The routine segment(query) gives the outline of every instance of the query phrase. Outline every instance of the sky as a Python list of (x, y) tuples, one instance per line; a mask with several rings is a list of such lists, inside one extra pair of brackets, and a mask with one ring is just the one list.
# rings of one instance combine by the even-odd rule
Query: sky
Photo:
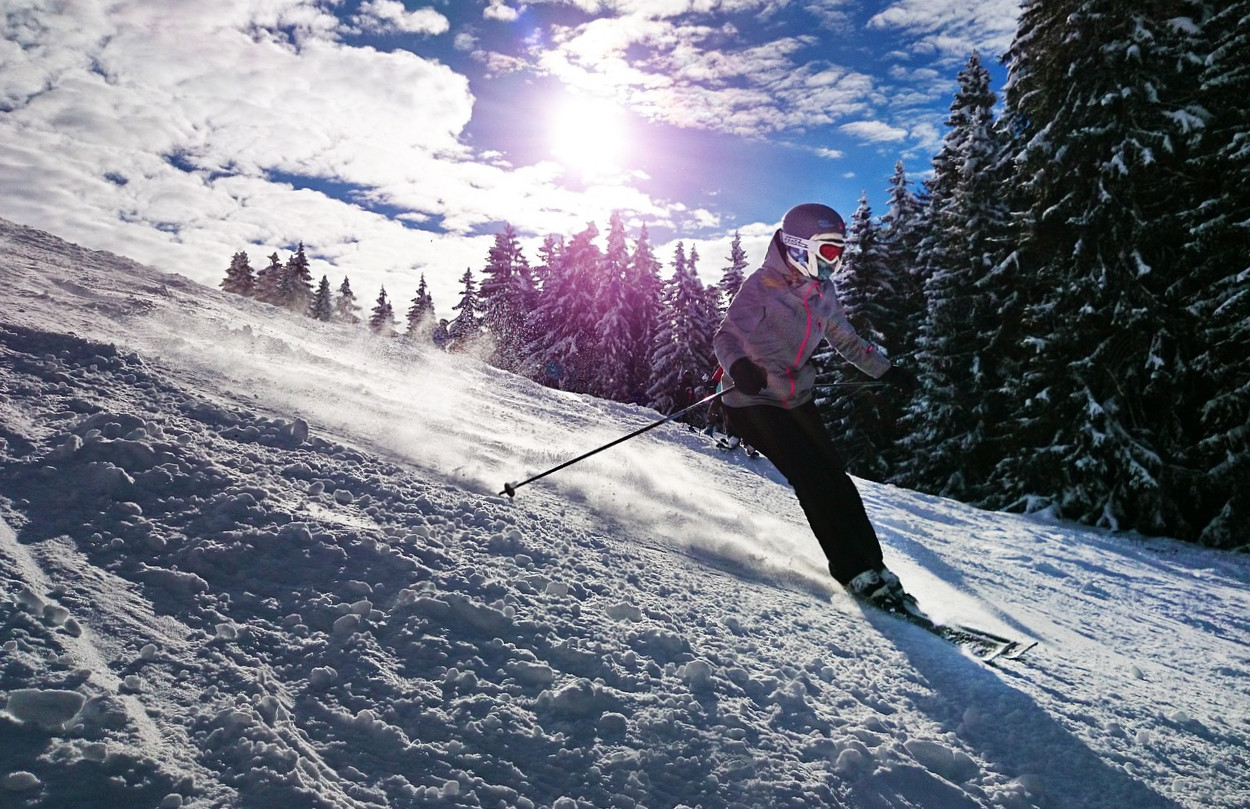
[(501, 488), (655, 421), (655, 411), (540, 387), (470, 358), (301, 317), (0, 220), (0, 287), (10, 299), (0, 331), (0, 804), (7, 808), (314, 809), (729, 809), (783, 806), (887, 809), (1245, 809), (1250, 758), (1250, 556), (1066, 523), (1045, 516), (996, 513), (890, 486), (857, 481), (890, 566), (931, 614), (1040, 643), (1021, 659), (984, 663), (944, 640), (858, 604), (833, 584), (793, 493), (767, 461), (721, 450), (706, 436), (669, 423), (503, 496)]
[(315, 278), (325, 273), (335, 287), (345, 275), (366, 306), (384, 285), (396, 305), (407, 302), (424, 272), (440, 313), (449, 316), (465, 268), (481, 269), (494, 236), (510, 222), (534, 263), (544, 234), (572, 235), (593, 224), (603, 232), (612, 211), (620, 210), (631, 240), (644, 225), (667, 265), (677, 241), (698, 249), (703, 280), (719, 281), (735, 231), (756, 263), (786, 209), (801, 202), (825, 201), (849, 217), (864, 192), (876, 213), (883, 213), (887, 181), (897, 161), (919, 182), (940, 142), (958, 71), (975, 48), (992, 69), (1014, 34), (1017, 0), (869, 0), (438, 0), (169, 0), (0, 0), (0, 217), (50, 230), (91, 248), (109, 249), (198, 280), (220, 282), (234, 252), (244, 249), (257, 269), (305, 244)]

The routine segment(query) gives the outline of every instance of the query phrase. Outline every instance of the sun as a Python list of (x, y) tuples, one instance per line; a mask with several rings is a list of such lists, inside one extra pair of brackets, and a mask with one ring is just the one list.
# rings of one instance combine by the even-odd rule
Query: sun
[(548, 136), (552, 156), (570, 171), (578, 174), (585, 180), (603, 179), (620, 174), (624, 168), (629, 145), (628, 124), (625, 114), (617, 104), (605, 99), (581, 98), (569, 98), (562, 101), (551, 113), (548, 120)]

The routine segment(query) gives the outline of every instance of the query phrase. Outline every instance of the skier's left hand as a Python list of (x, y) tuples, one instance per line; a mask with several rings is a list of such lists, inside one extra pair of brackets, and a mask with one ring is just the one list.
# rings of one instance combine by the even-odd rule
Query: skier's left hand
[(918, 380), (912, 372), (899, 366), (892, 366), (878, 379), (898, 389), (905, 395), (910, 397), (918, 389)]

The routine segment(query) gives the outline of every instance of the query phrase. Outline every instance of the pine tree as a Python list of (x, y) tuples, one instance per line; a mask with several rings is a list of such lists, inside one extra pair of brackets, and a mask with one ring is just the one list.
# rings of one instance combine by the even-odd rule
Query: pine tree
[(556, 234), (548, 234), (539, 249), (540, 264), (534, 268), (535, 288), (541, 291), (546, 290), (549, 285), (548, 280), (558, 266), (565, 246), (565, 240), (563, 236)]
[(406, 315), (407, 330), (405, 336), (414, 341), (431, 339), (436, 319), (432, 297), (429, 292), (424, 273), (419, 278), (419, 284)]
[(557, 387), (563, 372), (558, 360), (546, 354), (547, 342), (545, 338), (552, 318), (559, 316), (553, 310), (555, 300), (554, 291), (560, 283), (556, 280), (560, 272), (561, 256), (564, 249), (564, 238), (557, 234), (548, 234), (539, 249), (539, 264), (533, 268), (536, 288), (535, 303), (526, 316), (525, 331), (529, 338), (521, 368), (527, 377), (549, 387)]
[(1015, 277), (1032, 279), (1021, 327), (1024, 344), (1032, 347), (1013, 392), (1016, 410), (1009, 429), (1023, 445), (994, 472), (1008, 489), (989, 504), (1031, 507), (1048, 503), (1065, 516), (1104, 526), (1189, 534), (1193, 529), (1175, 487), (1193, 475), (1184, 468), (1191, 410), (1198, 407), (1183, 385), (1193, 317), (1182, 301), (1168, 300), (1177, 281), (1187, 270), (1180, 256), (1184, 241), (1160, 235), (1175, 232), (1175, 193), (1168, 180), (1185, 176), (1177, 145), (1184, 142), (1185, 119), (1177, 90), (1187, 84), (1184, 33), (1173, 21), (1184, 13), (1183, 4), (1164, 0), (1126, 10), (1118, 0), (1028, 0), (1022, 9), (1021, 26), (1008, 58), (1007, 121), (1014, 143), (1015, 183), (1027, 196)]
[[(922, 219), (917, 201), (910, 191), (901, 162), (896, 168), (889, 187), (891, 204), (884, 228), (874, 223), (865, 193), (853, 215), (848, 235), (851, 248), (834, 280), (839, 297), (855, 330), (884, 349), (896, 358), (913, 344), (919, 305), (914, 286), (919, 275), (915, 270)], [(894, 471), (896, 459), (893, 447), (903, 434), (901, 419), (905, 404), (894, 390), (863, 386), (866, 378), (834, 352), (823, 352), (817, 361), (821, 376), (834, 385), (823, 413), (826, 423), (837, 432), (849, 471), (872, 480), (884, 480)]]
[(281, 273), (276, 293), (276, 303), (296, 312), (306, 312), (313, 294), (311, 273), (308, 260), (301, 240), (296, 251), (288, 260)]
[[(825, 423), (838, 439), (838, 446), (849, 471), (859, 476), (882, 481), (891, 471), (890, 448), (898, 436), (899, 405), (896, 393), (863, 386), (866, 381), (864, 375), (831, 349), (824, 349), (814, 356), (819, 382), (815, 399)], [(834, 279), (835, 286), (852, 324), (861, 335), (880, 344), (887, 344), (887, 339), (877, 323), (889, 323), (898, 296), (892, 287), (893, 269), (880, 238), (880, 226), (873, 216), (866, 192), (862, 192), (849, 224), (843, 264)]]
[(392, 337), (395, 333), (395, 324), (393, 308), (389, 301), (387, 294), (383, 285), (380, 292), (368, 322), (368, 327), (374, 333), (386, 337)]
[(606, 251), (602, 257), (596, 279), (596, 309), (599, 313), (596, 324), (596, 335), (598, 362), (590, 391), (599, 397), (620, 401), (628, 401), (632, 388), (631, 325), (633, 313), (629, 309), (627, 292), (629, 257), (624, 228), (619, 211), (614, 211), (610, 216)]
[(671, 414), (691, 404), (700, 376), (707, 363), (707, 358), (699, 355), (697, 332), (701, 325), (699, 317), (707, 299), (702, 285), (686, 257), (683, 243), (679, 242), (675, 249), (674, 274), (664, 285), (664, 307), (652, 357), (654, 372), (648, 394), (652, 406), (662, 413)]
[(871, 278), (885, 277), (889, 271), (886, 249), (881, 238), (881, 226), (873, 214), (866, 191), (861, 191), (861, 195), (848, 227), (844, 260), (838, 276), (834, 279), (839, 288), (844, 276), (853, 275)]
[(696, 379), (703, 393), (712, 393), (716, 386), (712, 380), (719, 365), (712, 341), (724, 317), (725, 310), (722, 306), (722, 292), (717, 284), (709, 284), (703, 287), (703, 298), (698, 311), (698, 321), (696, 326), (699, 339), (696, 345), (696, 355), (700, 364), (696, 367)]
[(351, 288), (349, 279), (345, 276), (339, 288), (334, 305), (334, 319), (346, 323), (356, 324), (361, 321), (358, 314), (359, 309), (354, 293)]
[(910, 355), (914, 349), (918, 325), (924, 314), (923, 286), (925, 279), (923, 268), (919, 261), (920, 241), (926, 227), (923, 202), (913, 193), (903, 163), (899, 160), (889, 181), (887, 207), (879, 234), (879, 241), (884, 264), (882, 277), (888, 276), (890, 298), (874, 302), (877, 309), (875, 316), (869, 316), (880, 333), (881, 344), (896, 358)]
[(330, 321), (333, 316), (333, 303), (330, 285), (327, 277), (323, 275), (317, 290), (310, 303), (308, 313), (309, 317), (322, 321)]
[(692, 303), (692, 331), (689, 338), (695, 363), (692, 369), (695, 381), (701, 386), (710, 380), (717, 364), (712, 341), (722, 319), (722, 311), (720, 307), (720, 289), (713, 285), (705, 286), (699, 278), (698, 271), (699, 254), (696, 247), (692, 246), (687, 262), (687, 271), (693, 279), (697, 294)]
[(663, 309), (662, 294), (663, 285), (659, 275), (661, 266), (653, 252), (647, 227), (643, 224), (626, 267), (624, 289), (626, 310), (630, 313), (629, 321), (628, 352), (630, 367), (627, 400), (640, 405), (649, 401), (646, 393), (652, 381), (652, 355)]
[(741, 244), (741, 232), (735, 229), (730, 247), (730, 254), (727, 258), (729, 264), (725, 267), (720, 281), (717, 287), (720, 295), (719, 306), (722, 312), (726, 310), (729, 304), (737, 293), (745, 279), (748, 267), (746, 254)]
[(254, 296), (257, 300), (265, 303), (276, 304), (280, 301), (279, 290), (282, 280), (284, 269), (276, 251), (269, 258), (270, 264), (258, 272), (253, 291)]
[(1250, 0), (1233, 0), (1211, 7), (1211, 15), (1202, 22), (1199, 47), (1195, 48), (1202, 60), (1191, 106), (1188, 175), (1195, 183), (1190, 209), (1181, 219), (1187, 233), (1185, 299), (1197, 320), (1195, 340), (1199, 347), (1191, 365), (1190, 382), (1200, 438), (1191, 453), (1192, 466), (1201, 473), (1187, 494), (1200, 543), (1229, 548), (1250, 546), (1250, 384), (1250, 267), (1245, 245), (1250, 243), (1250, 104)]
[(246, 296), (252, 296), (256, 283), (255, 272), (251, 266), (246, 252), (240, 251), (234, 254), (230, 266), (227, 270), (225, 279), (221, 283), (221, 288), (226, 292)]
[(459, 302), (452, 307), (458, 313), (448, 326), (448, 335), (454, 348), (463, 350), (472, 346), (481, 335), (482, 328), (480, 314), (481, 308), (475, 280), (471, 268), (467, 268), (461, 278), (462, 290)]
[(550, 241), (544, 246), (551, 251), (541, 296), (532, 320), (535, 338), (527, 364), (545, 384), (574, 392), (588, 392), (597, 362), (596, 354), (597, 331), (595, 322), (594, 275), (598, 270), (600, 257), (598, 248), (593, 243), (599, 232), (592, 222), (584, 231), (574, 236), (567, 245), (557, 248), (557, 242)]
[(520, 365), (530, 338), (525, 323), (528, 312), (532, 311), (536, 296), (533, 278), (527, 261), (521, 249), (516, 233), (510, 224), (505, 224), (504, 231), (496, 235), (494, 244), (489, 250), (480, 291), (480, 301), (482, 309), (482, 327), (494, 337), (495, 349), (491, 359), (493, 365), (514, 372)]
[(919, 334), (917, 358), (922, 385), (904, 422), (911, 434), (898, 482), (953, 497), (976, 501), (985, 495), (989, 476), (1005, 447), (998, 429), (1004, 415), (1000, 394), (1006, 360), (996, 352), (999, 314), (1006, 308), (990, 275), (1001, 264), (1008, 225), (1008, 209), (1004, 198), (1006, 150), (995, 126), (994, 109), (998, 99), (990, 87), (990, 75), (975, 51), (959, 74), (943, 145), (934, 159), (924, 235), (920, 242), (918, 263), (925, 271), (926, 316)]

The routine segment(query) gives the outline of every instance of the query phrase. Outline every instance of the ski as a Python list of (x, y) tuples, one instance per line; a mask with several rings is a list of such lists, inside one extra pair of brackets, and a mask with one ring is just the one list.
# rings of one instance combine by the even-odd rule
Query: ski
[(914, 604), (904, 604), (892, 609), (864, 601), (874, 608), (912, 624), (967, 650), (982, 662), (988, 663), (998, 660), (1018, 660), (1037, 645), (1039, 641), (1008, 638), (982, 629), (949, 622), (937, 623)]
[(1006, 638), (982, 629), (949, 624), (932, 624), (932, 632), (968, 649), (983, 662), (991, 662), (998, 659), (1017, 660), (1038, 644), (1037, 640), (1021, 640)]

